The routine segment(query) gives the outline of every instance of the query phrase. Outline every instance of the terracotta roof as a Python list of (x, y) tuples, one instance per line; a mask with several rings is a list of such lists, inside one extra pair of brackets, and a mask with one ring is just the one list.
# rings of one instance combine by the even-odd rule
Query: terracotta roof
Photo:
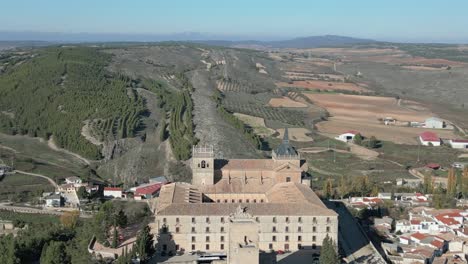
[(419, 225), (421, 222), (421, 220), (418, 220), (414, 219), (409, 222), (413, 225)]
[(141, 195), (153, 194), (160, 190), (160, 189), (162, 185), (161, 183), (154, 183), (156, 184), (149, 185), (142, 187), (136, 188), (136, 189), (135, 193)]
[(444, 244), (444, 241), (441, 241), (437, 239), (435, 239), (431, 242), (431, 246), (432, 245), (437, 248), (439, 249), (443, 248)]
[(104, 191), (122, 191), (122, 188), (116, 187), (104, 187)]
[(421, 240), (427, 237), (427, 235), (420, 233), (415, 233), (410, 236), (419, 240)]
[(428, 168), (434, 169), (438, 169), (442, 166), (440, 164), (434, 163), (430, 163), (425, 166)]
[(450, 217), (447, 218), (442, 215), (437, 215), (439, 216), (434, 217), (441, 222), (446, 225), (459, 225), (460, 223), (454, 219)]
[(436, 133), (428, 131), (425, 131), (420, 134), (421, 139), (425, 141), (436, 142), (440, 142), (440, 138), (438, 137)]
[(451, 141), (455, 143), (468, 143), (468, 139), (452, 139)]
[(273, 170), (276, 166), (274, 159), (232, 159), (228, 160), (215, 160), (215, 169), (220, 170), (235, 170), (250, 171), (269, 170)]
[(342, 134), (349, 134), (347, 133), (351, 134), (355, 134), (353, 135), (360, 134), (360, 132), (355, 130), (349, 130), (347, 131), (346, 131)]

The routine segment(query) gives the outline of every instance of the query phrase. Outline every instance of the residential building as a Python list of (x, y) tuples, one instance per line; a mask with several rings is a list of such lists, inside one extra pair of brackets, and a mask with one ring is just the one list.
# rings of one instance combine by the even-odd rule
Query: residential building
[(430, 117), (425, 120), (425, 126), (426, 128), (430, 128), (441, 129), (446, 127), (446, 122), (438, 118), (434, 117)]
[(419, 139), (422, 145), (427, 146), (440, 146), (441, 144), (441, 140), (437, 135), (436, 133), (428, 131), (424, 131), (426, 132), (422, 132), (419, 136)]
[(452, 139), (448, 141), (451, 147), (457, 149), (468, 149), (468, 140), (464, 139)]
[(122, 198), (122, 188), (112, 187), (105, 187), (103, 193), (104, 197), (109, 198)]
[(338, 136), (334, 138), (336, 139), (345, 142), (352, 142), (357, 134), (360, 134), (360, 132), (355, 130), (349, 130)]

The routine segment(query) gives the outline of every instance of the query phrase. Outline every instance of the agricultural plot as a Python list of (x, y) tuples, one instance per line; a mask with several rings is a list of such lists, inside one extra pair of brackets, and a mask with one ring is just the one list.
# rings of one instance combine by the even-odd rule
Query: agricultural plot
[[(385, 126), (378, 120), (390, 116), (400, 121), (416, 121), (421, 122), (435, 114), (415, 103), (413, 103), (415, 107), (420, 107), (419, 111), (413, 108), (400, 106), (395, 98), (370, 96), (362, 96), (338, 94), (306, 94), (310, 99), (318, 105), (326, 109), (332, 115), (327, 121), (321, 122), (316, 125), (318, 130), (323, 133), (330, 136), (335, 136), (349, 130), (354, 130), (361, 131), (364, 136), (375, 136), (380, 139), (403, 144), (418, 144), (417, 138), (420, 133), (429, 129), (425, 129), (397, 126)], [(452, 130), (434, 130), (441, 138), (454, 138), (455, 136)], [(407, 104), (411, 105), (411, 101)]]
[[(314, 140), (311, 135), (311, 131), (305, 128), (289, 128), (288, 131), (289, 135), (289, 139), (293, 141), (304, 142), (310, 142)], [(276, 130), (279, 134), (278, 138), (283, 138), (284, 133), (285, 129), (278, 129)]]
[(234, 113), (235, 116), (247, 125), (253, 128), (255, 134), (262, 136), (270, 136), (275, 133), (275, 130), (268, 128), (265, 124), (265, 123), (264, 119), (259, 117), (247, 115), (239, 113)]
[(302, 108), (307, 107), (307, 105), (303, 103), (295, 101), (287, 97), (283, 97), (281, 98), (273, 98), (269, 101), (269, 105), (273, 107), (277, 107), (296, 108)]
[(230, 81), (218, 80), (216, 83), (218, 89), (223, 92), (244, 92), (246, 93), (250, 91), (251, 89), (250, 87), (243, 85), (235, 81)]
[(359, 85), (353, 83), (337, 82), (333, 82), (313, 80), (309, 80), (305, 81), (294, 81), (291, 83), (280, 82), (276, 84), (280, 87), (293, 87), (314, 90), (341, 91), (362, 92), (368, 92), (369, 90)]
[(249, 115), (256, 116), (269, 120), (278, 121), (285, 124), (289, 124), (295, 126), (304, 126), (304, 121), (305, 115), (303, 112), (285, 109), (251, 104), (245, 104), (241, 102), (236, 102), (232, 100), (223, 101), (223, 105), (231, 112), (243, 113)]
[(49, 192), (54, 190), (54, 187), (45, 179), (37, 177), (27, 175), (19, 174), (12, 174), (4, 177), (0, 182), (0, 200), (11, 200), (19, 202), (29, 201), (36, 197), (44, 192)]

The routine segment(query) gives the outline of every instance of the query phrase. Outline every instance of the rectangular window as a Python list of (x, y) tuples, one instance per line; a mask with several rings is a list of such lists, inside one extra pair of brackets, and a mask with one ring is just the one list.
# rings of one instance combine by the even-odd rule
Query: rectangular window
[(276, 242), (276, 236), (272, 236), (272, 241)]
[(180, 228), (178, 227), (176, 227), (176, 233), (179, 233), (180, 232)]
[(235, 199), (232, 199), (231, 202), (234, 203), (235, 203)]
[(238, 202), (241, 203), (242, 203), (242, 199), (239, 199)]
[(221, 236), (220, 238), (221, 242), (224, 242), (224, 236)]
[(221, 223), (224, 223), (224, 217), (221, 217)]
[(224, 233), (224, 227), (221, 227), (220, 230), (221, 233)]
[(316, 232), (316, 228), (317, 227), (313, 226), (313, 232)]
[(260, 203), (263, 203), (265, 201), (262, 199), (261, 198)]
[(300, 217), (298, 217), (298, 222), (301, 223), (302, 223), (302, 218)]
[(290, 182), (291, 181), (291, 177), (286, 177), (286, 182)]
[(313, 242), (316, 242), (316, 236), (313, 236), (312, 239)]
[(177, 243), (175, 247), (176, 251), (178, 251), (180, 247)]
[(206, 236), (206, 242), (210, 242), (210, 237), (208, 236)]
[(194, 228), (193, 226), (191, 232), (193, 233), (197, 232), (195, 230), (195, 226)]
[(285, 241), (289, 241), (289, 236), (285, 236)]
[(251, 201), (248, 199), (246, 199), (246, 203), (249, 203)]
[(273, 249), (273, 244), (271, 242), (269, 245), (269, 249)]
[(276, 227), (274, 225), (272, 228), (272, 232), (276, 232)]
[(210, 248), (209, 244), (206, 244), (206, 250), (209, 250)]
[(254, 198), (253, 203), (257, 203), (257, 200), (255, 199)]
[(276, 223), (276, 217), (273, 217), (273, 223)]
[(206, 223), (209, 223), (210, 221), (209, 217), (206, 217)]
[(208, 227), (206, 227), (206, 233), (209, 233), (210, 232), (210, 228)]
[(289, 217), (286, 217), (285, 220), (288, 224), (289, 222)]
[(192, 223), (195, 223), (195, 219), (196, 218), (192, 217)]
[(289, 227), (287, 225), (285, 228), (285, 232), (289, 232)]
[(298, 232), (302, 232), (302, 227), (300, 225), (298, 228)]
[(176, 223), (179, 223), (180, 222), (179, 218), (176, 218)]
[(260, 222), (260, 221), (259, 217), (256, 217), (256, 222)]
[(196, 246), (194, 245), (191, 246), (192, 250), (192, 251), (196, 250)]
[(317, 221), (316, 217), (313, 217), (313, 223), (317, 223)]
[(330, 227), (328, 226), (327, 225), (326, 230), (327, 233), (330, 232)]
[(302, 241), (302, 236), (298, 236), (298, 241)]
[(163, 218), (163, 223), (166, 223), (167, 221), (167, 219), (165, 218)]
[(217, 203), (220, 203), (220, 199), (217, 199)]
[(220, 250), (224, 250), (224, 244), (220, 244)]
[(300, 244), (298, 244), (298, 250), (302, 249), (302, 245)]
[(225, 198), (224, 203), (228, 203), (228, 200), (226, 199)]
[(194, 242), (196, 242), (196, 237), (194, 236), (193, 235), (191, 241)]

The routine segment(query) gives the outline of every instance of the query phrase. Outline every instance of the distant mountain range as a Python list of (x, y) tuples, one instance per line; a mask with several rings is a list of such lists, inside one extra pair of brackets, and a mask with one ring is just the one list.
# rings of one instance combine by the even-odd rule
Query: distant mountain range
[(312, 48), (321, 47), (340, 46), (345, 45), (360, 44), (377, 43), (378, 41), (373, 40), (369, 39), (365, 39), (342, 36), (332, 35), (326, 35), (324, 36), (315, 36), (296, 38), (288, 40), (270, 41), (257, 41), (253, 40), (241, 41), (227, 41), (219, 40), (195, 41), (195, 42), (207, 44), (211, 45), (226, 46), (259, 46), (267, 48)]
[(255, 46), (267, 48), (308, 48), (368, 43), (375, 43), (375, 40), (332, 35), (303, 37), (285, 40), (249, 40), (244, 36), (230, 36), (210, 34), (196, 33), (191, 32), (183, 33), (160, 35), (142, 34), (117, 34), (85, 33), (59, 33), (37, 32), (4, 32), (0, 31), (0, 42), (20, 42), (23, 44), (31, 41), (32, 43), (41, 45), (45, 42), (54, 43), (81, 43), (112, 42), (151, 42), (174, 41), (181, 41), (199, 43), (211, 45), (231, 47), (244, 46)]

